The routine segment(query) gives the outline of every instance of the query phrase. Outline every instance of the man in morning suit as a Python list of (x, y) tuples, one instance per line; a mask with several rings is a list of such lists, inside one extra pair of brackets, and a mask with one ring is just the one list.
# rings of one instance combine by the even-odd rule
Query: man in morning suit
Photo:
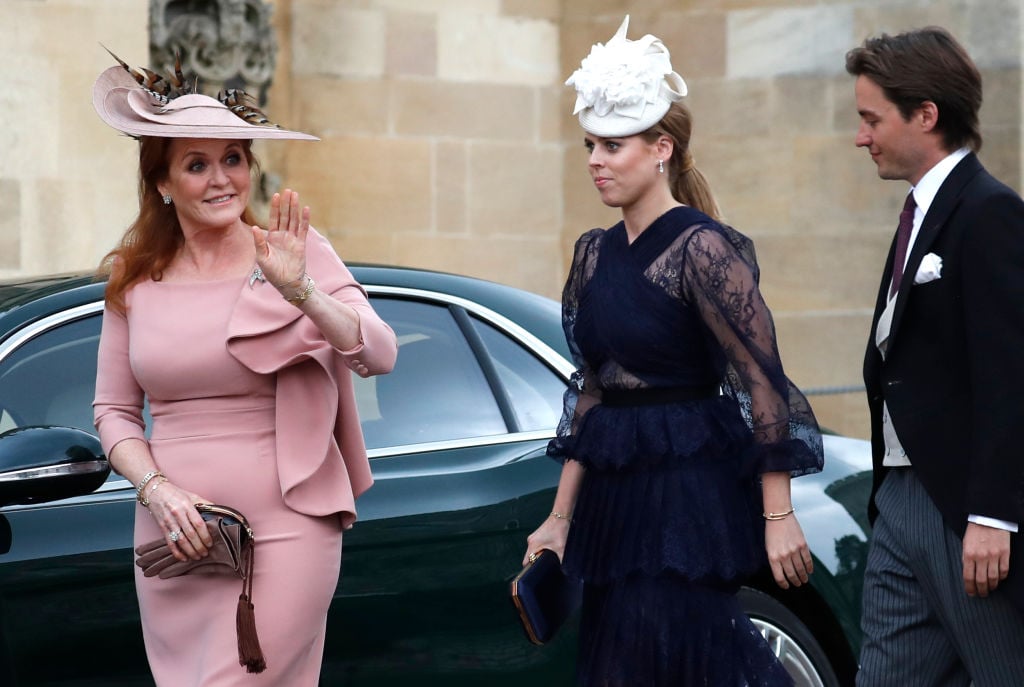
[(870, 409), (874, 482), (869, 510), (874, 525), (866, 568), (862, 623), (864, 642), (857, 681), (859, 687), (933, 687), (959, 685), (1022, 687), (1024, 681), (1024, 449), (1024, 203), (1017, 194), (988, 174), (975, 155), (982, 145), (977, 115), (982, 101), (981, 76), (966, 52), (947, 31), (935, 27), (869, 39), (846, 55), (846, 70), (856, 77), (855, 93), (860, 122), (855, 144), (868, 150), (882, 179), (906, 181), (911, 185), (882, 278), (865, 359), (864, 374)]

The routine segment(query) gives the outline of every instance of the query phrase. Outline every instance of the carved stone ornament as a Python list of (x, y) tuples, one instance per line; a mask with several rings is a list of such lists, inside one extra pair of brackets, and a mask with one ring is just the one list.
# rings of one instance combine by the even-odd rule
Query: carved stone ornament
[(200, 92), (213, 96), (219, 91), (229, 88), (241, 89), (257, 99), (260, 106), (266, 106), (267, 91), (273, 78), (277, 46), (274, 32), (270, 24), (272, 6), (262, 0), (150, 0), (150, 57), (153, 68), (160, 70), (173, 66), (175, 50), (181, 54), (183, 72), (190, 80), (198, 76)]

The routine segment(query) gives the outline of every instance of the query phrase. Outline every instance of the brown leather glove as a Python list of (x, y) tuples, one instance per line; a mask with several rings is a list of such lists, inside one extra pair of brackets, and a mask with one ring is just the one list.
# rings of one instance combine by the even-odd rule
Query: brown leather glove
[(243, 570), (245, 550), (251, 541), (249, 533), (244, 525), (236, 518), (208, 511), (200, 511), (213, 541), (208, 556), (197, 560), (180, 561), (172, 555), (165, 540), (161, 538), (139, 546), (135, 551), (137, 555), (136, 565), (142, 568), (145, 577), (159, 576), (161, 580), (185, 574), (198, 573), (212, 574), (227, 573), (239, 576), (244, 578)]

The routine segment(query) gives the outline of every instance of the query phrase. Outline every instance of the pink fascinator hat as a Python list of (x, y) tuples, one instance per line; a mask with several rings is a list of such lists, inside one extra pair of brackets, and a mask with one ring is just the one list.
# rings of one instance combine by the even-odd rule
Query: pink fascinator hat
[(135, 71), (111, 52), (119, 64), (101, 72), (93, 87), (93, 105), (102, 120), (114, 129), (133, 137), (149, 136), (175, 138), (320, 140), (315, 136), (282, 128), (272, 122), (256, 107), (253, 98), (238, 90), (221, 91), (217, 99), (193, 92), (195, 84), (186, 82), (182, 76), (179, 62), (167, 78), (148, 70)]
[(605, 44), (597, 43), (565, 84), (576, 87), (577, 97), (573, 113), (578, 115), (582, 128), (589, 133), (605, 138), (630, 136), (648, 130), (664, 117), (673, 102), (681, 100), (687, 93), (686, 82), (672, 68), (668, 50), (661, 40), (649, 34), (635, 41), (626, 38), (629, 20), (628, 14), (614, 36)]

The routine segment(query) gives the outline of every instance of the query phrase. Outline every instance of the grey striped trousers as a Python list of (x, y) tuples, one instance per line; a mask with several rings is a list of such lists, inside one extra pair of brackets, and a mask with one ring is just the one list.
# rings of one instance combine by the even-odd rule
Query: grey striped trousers
[[(962, 687), (974, 683), (975, 687), (1024, 687), (1024, 614), (997, 592), (985, 598), (967, 596), (962, 583), (962, 542), (946, 525), (911, 468), (891, 469), (875, 498), (880, 511), (872, 535), (865, 575), (862, 626), (864, 636), (857, 687)], [(1024, 565), (1020, 552), (1015, 552), (1010, 565)]]

